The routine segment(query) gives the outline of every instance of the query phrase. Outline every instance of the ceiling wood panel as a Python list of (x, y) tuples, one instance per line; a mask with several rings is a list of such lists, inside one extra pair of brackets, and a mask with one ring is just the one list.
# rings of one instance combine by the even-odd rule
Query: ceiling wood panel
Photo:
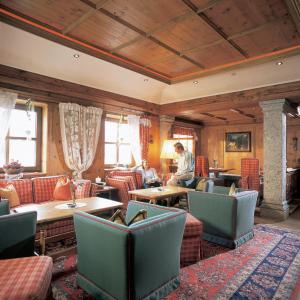
[(57, 1), (41, 0), (21, 0), (23, 1), (15, 0), (0, 0), (1, 4), (7, 7), (20, 12), (26, 15), (34, 17), (37, 20), (41, 22), (49, 25), (58, 29), (59, 30), (63, 30), (66, 26), (70, 24), (87, 12), (89, 9), (87, 6), (77, 0), (61, 0)]
[(96, 12), (78, 26), (69, 32), (71, 36), (75, 37), (106, 49), (111, 49), (120, 45), (140, 35), (125, 26), (114, 21), (108, 17), (98, 12)]
[(198, 67), (179, 57), (168, 56), (164, 61), (163, 61), (149, 65), (152, 69), (161, 71), (171, 77), (187, 74), (198, 71), (199, 69)]
[(215, 67), (223, 63), (226, 58), (227, 63), (233, 62), (236, 61), (243, 59), (243, 56), (236, 51), (229, 45), (225, 42), (222, 42), (207, 48), (197, 51), (186, 52), (186, 56), (187, 55), (197, 61), (198, 61), (202, 64), (207, 68), (209, 69), (210, 68)]
[(282, 19), (282, 21), (272, 25), (273, 26), (267, 26), (259, 31), (240, 37), (234, 39), (234, 41), (240, 45), (248, 53), (250, 57), (282, 49), (296, 45), (300, 43), (300, 39), (296, 29), (294, 25), (291, 20), (287, 19)]
[[(173, 18), (184, 14), (190, 11), (185, 6), (180, 0), (131, 0), (127, 1), (121, 0), (111, 0), (106, 4), (104, 5), (104, 9), (146, 32), (150, 31)], [(98, 0), (93, 0), (94, 4)]]
[(297, 30), (300, 26), (297, 0), (59, 0), (21, 0), (1, 0), (0, 5), (0, 19), (8, 23), (43, 37), (146, 75), (168, 83), (178, 82), (222, 71), (229, 68), (235, 68), (258, 62), (295, 54), (300, 51), (300, 36)]
[(154, 36), (165, 43), (176, 49), (180, 51), (200, 45), (211, 43), (219, 39), (218, 34), (205, 24), (205, 22), (195, 15), (181, 22), (173, 24), (172, 27), (160, 32), (155, 33)]

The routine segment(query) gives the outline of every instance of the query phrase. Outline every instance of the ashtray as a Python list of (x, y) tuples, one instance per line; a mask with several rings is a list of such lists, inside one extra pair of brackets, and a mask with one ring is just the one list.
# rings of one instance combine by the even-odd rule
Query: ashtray
[(75, 202), (75, 204), (73, 203), (67, 203), (67, 206), (70, 208), (75, 208), (77, 206)]

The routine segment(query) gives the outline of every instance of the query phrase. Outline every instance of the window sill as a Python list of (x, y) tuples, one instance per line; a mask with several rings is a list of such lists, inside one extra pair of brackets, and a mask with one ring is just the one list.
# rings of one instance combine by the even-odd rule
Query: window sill
[[(21, 179), (30, 179), (32, 178), (45, 176), (47, 175), (46, 173), (38, 172), (24, 172), (23, 174), (23, 178)], [(5, 174), (3, 173), (0, 174), (0, 179), (4, 179), (5, 178)]]

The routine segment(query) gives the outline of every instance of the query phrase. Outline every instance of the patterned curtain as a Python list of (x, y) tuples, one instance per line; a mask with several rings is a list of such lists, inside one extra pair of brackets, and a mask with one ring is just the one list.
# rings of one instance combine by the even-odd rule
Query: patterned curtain
[(60, 103), (59, 105), (60, 121), (61, 133), (64, 156), (65, 161), (69, 169), (71, 169), (75, 178), (80, 180), (82, 177), (82, 173), (90, 167), (94, 159), (99, 138), (101, 119), (102, 113), (102, 109), (93, 107), (84, 107), (74, 103)]
[(151, 121), (147, 115), (143, 115), (145, 116), (141, 116), (140, 121), (140, 137), (141, 153), (142, 159), (148, 159), (149, 144), (150, 138), (150, 133)]
[(173, 126), (172, 131), (173, 136), (175, 134), (179, 135), (188, 136), (192, 138), (196, 139), (196, 137), (195, 130), (192, 128), (181, 127), (177, 126)]

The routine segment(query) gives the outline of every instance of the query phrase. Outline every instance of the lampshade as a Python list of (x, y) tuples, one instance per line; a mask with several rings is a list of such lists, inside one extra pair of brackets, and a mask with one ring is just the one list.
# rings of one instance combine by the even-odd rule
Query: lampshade
[(164, 141), (160, 157), (162, 159), (177, 159), (179, 157), (177, 153), (175, 152), (174, 145), (176, 141), (172, 140), (164, 140)]

